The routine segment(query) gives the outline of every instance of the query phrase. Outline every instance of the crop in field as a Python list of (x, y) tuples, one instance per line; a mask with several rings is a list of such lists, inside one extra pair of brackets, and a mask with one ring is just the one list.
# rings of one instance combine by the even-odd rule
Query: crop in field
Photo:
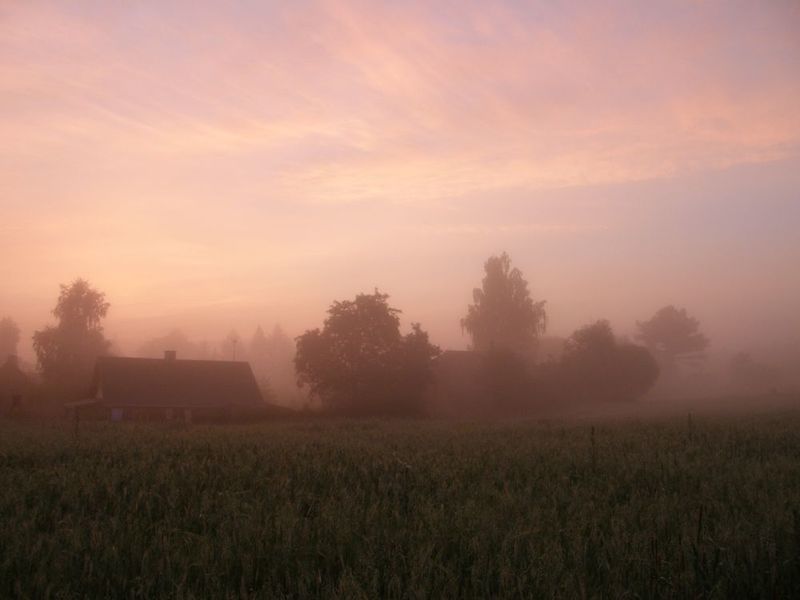
[(666, 420), (652, 423), (580, 424), (468, 424), (404, 421), (315, 421), (256, 425), (178, 428), (162, 425), (83, 423), (77, 436), (66, 424), (0, 423), (0, 597), (297, 597), (608, 597), (797, 597), (800, 592), (800, 415), (788, 411), (774, 416)]

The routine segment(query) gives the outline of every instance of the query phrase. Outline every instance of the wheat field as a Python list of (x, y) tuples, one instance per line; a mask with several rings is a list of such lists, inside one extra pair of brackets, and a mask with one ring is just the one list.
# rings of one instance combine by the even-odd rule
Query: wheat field
[(68, 423), (0, 422), (0, 596), (27, 598), (318, 598), (472, 598), (476, 597), (565, 598), (702, 598), (800, 597), (800, 413), (785, 411), (756, 417), (676, 418), (652, 422), (487, 424), (402, 421), (302, 421), (253, 425), (175, 427), (162, 424), (82, 423), (77, 435)]

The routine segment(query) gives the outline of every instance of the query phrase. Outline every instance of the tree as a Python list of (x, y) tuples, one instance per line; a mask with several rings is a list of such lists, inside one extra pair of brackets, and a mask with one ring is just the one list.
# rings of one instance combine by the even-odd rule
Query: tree
[(87, 384), (96, 358), (109, 352), (110, 342), (105, 339), (100, 321), (106, 316), (110, 304), (106, 301), (103, 293), (92, 288), (88, 282), (82, 279), (76, 279), (71, 285), (60, 285), (60, 293), (53, 314), (58, 320), (58, 324), (35, 332), (33, 336), (33, 345), (43, 377), (46, 382), (71, 387)]
[(545, 332), (546, 322), (545, 301), (534, 302), (531, 298), (527, 283), (518, 268), (511, 268), (511, 261), (507, 253), (503, 253), (499, 256), (491, 256), (484, 265), (485, 275), (482, 281), (482, 287), (473, 290), (473, 304), (469, 306), (467, 314), (461, 321), (462, 328), (470, 334), (472, 341), (472, 349), (480, 351), (499, 350), (515, 352), (525, 356), (535, 349), (537, 338)]
[(635, 337), (647, 347), (668, 369), (672, 369), (679, 360), (688, 360), (702, 358), (702, 353), (709, 344), (708, 338), (699, 331), (699, 324), (698, 320), (689, 316), (686, 310), (669, 305), (662, 308), (648, 321), (637, 322), (638, 331)]
[(298, 337), (295, 367), (300, 385), (308, 385), (313, 396), (317, 397), (329, 408), (350, 414), (412, 414), (421, 412), (423, 392), (432, 379), (432, 359), (440, 353), (438, 347), (430, 344), (427, 333), (422, 330), (419, 324), (413, 324), (411, 333), (404, 336), (400, 333), (399, 318), (400, 311), (387, 305), (388, 295), (376, 291), (372, 294), (360, 294), (352, 301), (335, 301), (330, 308), (322, 329), (310, 330)]
[(0, 364), (4, 363), (8, 356), (17, 354), (17, 349), (20, 338), (20, 330), (16, 323), (8, 316), (0, 320)]
[(600, 320), (592, 324), (580, 328), (567, 340), (560, 366), (562, 391), (589, 400), (633, 400), (645, 394), (654, 385), (659, 373), (658, 365), (645, 347), (617, 342), (608, 320)]

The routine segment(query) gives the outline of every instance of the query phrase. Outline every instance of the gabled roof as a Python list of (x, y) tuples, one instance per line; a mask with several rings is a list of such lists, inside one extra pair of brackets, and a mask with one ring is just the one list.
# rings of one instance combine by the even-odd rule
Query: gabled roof
[(249, 363), (228, 361), (160, 359), (116, 357), (100, 357), (96, 361), (93, 383), (92, 395), (108, 406), (200, 408), (259, 405), (264, 402)]

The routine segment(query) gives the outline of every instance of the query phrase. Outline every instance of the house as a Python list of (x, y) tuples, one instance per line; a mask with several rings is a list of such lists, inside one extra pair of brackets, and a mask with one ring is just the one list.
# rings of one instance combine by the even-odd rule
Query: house
[(20, 368), (17, 356), (13, 355), (9, 355), (4, 363), (0, 368), (0, 414), (12, 414), (19, 411), (22, 407), (24, 398), (30, 394), (32, 387), (32, 383), (29, 378)]
[(216, 418), (228, 416), (233, 412), (264, 407), (261, 393), (249, 364), (241, 361), (178, 360), (174, 351), (166, 351), (163, 359), (119, 357), (101, 357), (97, 359), (89, 399), (70, 405), (76, 411), (91, 407), (116, 421), (131, 419), (181, 418), (189, 422), (199, 416)]

